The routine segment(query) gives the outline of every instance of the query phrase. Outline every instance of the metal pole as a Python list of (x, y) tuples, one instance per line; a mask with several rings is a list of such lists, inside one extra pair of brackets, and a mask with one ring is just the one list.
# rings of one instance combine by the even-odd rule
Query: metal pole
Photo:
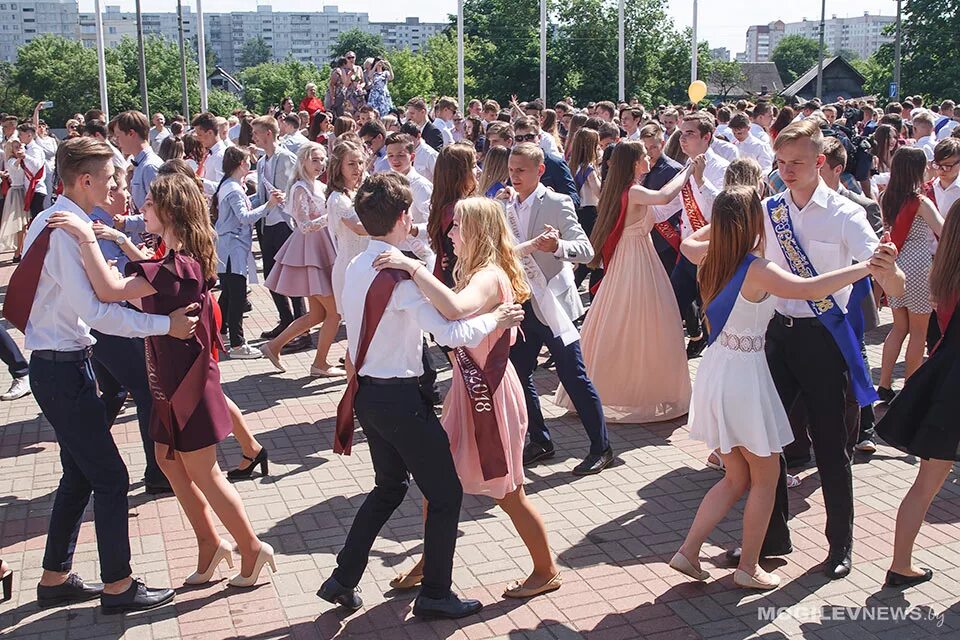
[(694, 0), (693, 5), (692, 38), (691, 65), (691, 83), (698, 79), (698, 22), (698, 4), (697, 0)]
[(179, 47), (181, 62), (181, 79), (182, 101), (182, 114), (187, 121), (190, 122), (188, 89), (186, 73), (186, 65), (183, 21), (183, 11), (182, 0), (177, 0)]
[(621, 102), (625, 100), (625, 6), (625, 0), (619, 0), (618, 15), (618, 83), (619, 85), (618, 98)]
[(547, 98), (547, 72), (546, 68), (547, 18), (547, 0), (540, 0), (540, 97), (544, 104), (546, 104)]
[(208, 110), (206, 57), (205, 40), (202, 5), (201, 0), (196, 0), (197, 15), (196, 20), (196, 26), (198, 42), (200, 108), (201, 112), (205, 112)]
[(465, 108), (465, 79), (464, 56), (464, 0), (458, 0), (457, 27), (457, 56), (458, 78), (458, 102), (461, 108)]
[(104, 114), (104, 119), (109, 120), (109, 110), (105, 56), (105, 49), (100, 0), (95, 0), (95, 14), (96, 42), (98, 63), (99, 83), (99, 88), (101, 108)]
[(901, 0), (897, 0), (896, 28), (895, 51), (895, 63), (894, 72), (895, 94), (892, 99), (899, 102), (901, 93), (901, 50), (902, 42), (901, 19)]
[(135, 6), (136, 10), (137, 32), (138, 46), (141, 105), (143, 113), (150, 119), (150, 112), (149, 107), (144, 44), (141, 0), (136, 0)]
[(822, 0), (822, 5), (821, 18), (819, 30), (819, 48), (818, 59), (817, 82), (817, 99), (822, 99), (823, 77), (824, 47), (825, 49), (825, 8), (826, 0)]

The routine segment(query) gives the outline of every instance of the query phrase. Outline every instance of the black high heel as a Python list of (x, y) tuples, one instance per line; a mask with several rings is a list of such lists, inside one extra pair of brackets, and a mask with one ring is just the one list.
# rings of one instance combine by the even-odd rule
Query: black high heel
[(259, 466), (261, 475), (265, 476), (269, 475), (269, 466), (268, 453), (266, 447), (262, 447), (259, 453), (253, 459), (243, 454), (243, 458), (251, 462), (249, 466), (244, 469), (237, 468), (229, 471), (227, 475), (228, 479), (234, 480), (241, 479), (250, 479), (255, 469)]
[[(9, 568), (2, 572), (2, 576), (0, 576), (0, 581), (2, 581), (2, 591), (3, 593), (1, 602), (5, 602), (12, 599), (12, 592), (14, 572)], [(0, 562), (0, 566), (2, 566), (2, 562)]]

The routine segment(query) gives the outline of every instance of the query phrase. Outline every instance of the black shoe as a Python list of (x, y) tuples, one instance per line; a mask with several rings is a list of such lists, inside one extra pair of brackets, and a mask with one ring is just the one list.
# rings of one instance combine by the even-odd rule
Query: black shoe
[(243, 469), (238, 468), (230, 470), (227, 474), (228, 479), (232, 480), (243, 479), (249, 479), (255, 470), (259, 465), (261, 476), (267, 476), (269, 471), (268, 458), (268, 453), (266, 448), (262, 447), (260, 451), (254, 458), (250, 458), (243, 454), (243, 458), (251, 462), (249, 466)]
[(248, 313), (252, 312), (253, 309), (252, 304), (248, 299), (244, 307), (244, 313)]
[[(738, 547), (725, 551), (725, 559), (729, 565), (734, 566), (739, 565), (742, 549), (739, 547)], [(775, 550), (769, 551), (761, 548), (760, 559), (787, 555), (793, 552), (792, 545), (783, 550)]]
[(590, 454), (579, 464), (572, 471), (573, 475), (583, 476), (597, 474), (610, 465), (614, 459), (612, 448), (608, 447), (602, 454)]
[(363, 606), (363, 602), (355, 589), (348, 588), (339, 583), (335, 578), (331, 576), (323, 584), (317, 592), (317, 596), (329, 602), (354, 611), (359, 609)]
[(707, 344), (706, 336), (702, 336), (698, 339), (689, 339), (686, 349), (686, 352), (688, 360), (700, 357)]
[(555, 450), (552, 444), (546, 446), (531, 441), (524, 446), (523, 453), (523, 466), (529, 466), (541, 460), (553, 458), (555, 454)]
[(787, 469), (790, 470), (799, 468), (803, 467), (811, 462), (812, 458), (808, 453), (808, 455), (785, 459)]
[(16, 264), (20, 263), (21, 259), (21, 256), (19, 255), (15, 255), (12, 259), (12, 263), (15, 264)]
[(881, 401), (885, 403), (891, 403), (896, 396), (896, 392), (890, 388), (886, 387), (878, 386), (877, 393)]
[(309, 335), (307, 333), (292, 340), (283, 347), (280, 351), (281, 355), (287, 355), (307, 350), (313, 346)]
[(544, 362), (540, 367), (544, 369), (550, 369), (555, 368), (555, 359), (551, 354)]
[(37, 601), (40, 608), (47, 608), (76, 603), (88, 601), (100, 596), (103, 590), (103, 583), (85, 583), (76, 573), (71, 573), (63, 584), (55, 586), (37, 585)]
[(825, 576), (832, 580), (841, 579), (848, 576), (852, 568), (852, 561), (850, 549), (845, 549), (835, 553), (831, 552), (824, 564), (823, 570)]
[(280, 323), (272, 329), (262, 332), (260, 336), (263, 339), (267, 340), (271, 340), (275, 338), (281, 334), (285, 330), (288, 324)]
[(910, 576), (899, 574), (889, 570), (886, 574), (885, 586), (890, 587), (911, 587), (931, 580), (933, 576), (933, 571), (928, 568), (923, 568), (923, 574), (918, 576)]
[(422, 595), (418, 596), (414, 603), (413, 614), (418, 617), (456, 619), (472, 615), (480, 611), (484, 607), (479, 601), (471, 599), (461, 599), (452, 592), (442, 599), (429, 598)]
[(105, 413), (108, 429), (112, 427), (117, 417), (121, 411), (128, 397), (128, 392), (122, 389), (119, 394), (109, 397), (101, 396), (105, 406)]
[(169, 482), (159, 482), (157, 483), (145, 483), (145, 492), (150, 495), (157, 495), (169, 493), (173, 493), (173, 490)]
[(101, 612), (105, 615), (114, 615), (129, 612), (153, 609), (164, 605), (174, 600), (175, 590), (168, 588), (149, 588), (141, 581), (134, 579), (128, 589), (120, 594), (101, 594)]

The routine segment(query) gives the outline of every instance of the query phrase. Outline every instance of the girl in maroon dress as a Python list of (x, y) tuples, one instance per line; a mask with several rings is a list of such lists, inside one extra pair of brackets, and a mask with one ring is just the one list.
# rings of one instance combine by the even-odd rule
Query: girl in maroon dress
[(182, 175), (166, 175), (155, 178), (143, 209), (147, 231), (161, 236), (168, 250), (162, 259), (128, 263), (126, 278), (120, 279), (111, 273), (101, 253), (91, 225), (74, 214), (59, 211), (50, 218), (50, 226), (66, 229), (79, 241), (85, 268), (99, 298), (106, 302), (141, 299), (144, 311), (154, 313), (189, 305), (200, 313), (195, 336), (187, 341), (164, 337), (147, 338), (146, 348), (148, 376), (154, 400), (150, 432), (156, 444), (158, 460), (198, 538), (199, 554), (197, 572), (185, 579), (186, 585), (208, 583), (222, 559), (233, 567), (232, 546), (221, 540), (212, 519), (211, 507), (235, 540), (241, 556), (241, 572), (229, 580), (230, 586), (253, 587), (266, 563), (276, 572), (273, 549), (255, 536), (239, 495), (222, 474), (216, 460), (216, 444), (232, 431), (232, 421), (220, 384), (219, 369), (213, 353), (219, 339), (210, 291), (215, 281), (217, 263), (213, 232), (204, 196), (193, 180)]

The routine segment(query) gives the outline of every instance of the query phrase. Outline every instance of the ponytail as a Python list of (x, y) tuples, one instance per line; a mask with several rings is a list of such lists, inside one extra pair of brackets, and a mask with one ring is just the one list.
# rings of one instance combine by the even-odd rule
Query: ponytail
[(224, 173), (212, 197), (210, 207), (210, 213), (211, 219), (215, 224), (218, 219), (219, 209), (219, 193), (221, 188), (225, 181), (231, 177), (231, 174)]
[(243, 162), (249, 162), (249, 155), (247, 151), (239, 147), (231, 146), (224, 151), (222, 168), (223, 170), (223, 175), (213, 195), (210, 208), (211, 219), (216, 222), (218, 218), (219, 200), (219, 192), (225, 181), (231, 178), (233, 173), (241, 166)]

